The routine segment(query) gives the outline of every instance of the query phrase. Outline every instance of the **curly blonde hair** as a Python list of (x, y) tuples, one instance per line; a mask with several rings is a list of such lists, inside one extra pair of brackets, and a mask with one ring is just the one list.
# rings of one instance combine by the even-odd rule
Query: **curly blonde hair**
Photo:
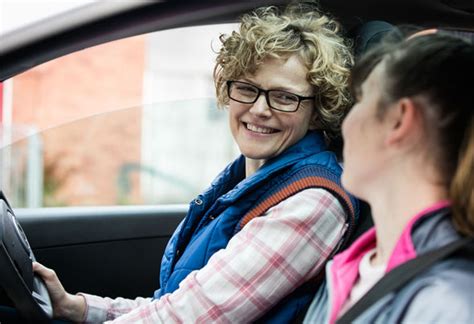
[(339, 137), (342, 120), (351, 104), (352, 100), (348, 88), (348, 81), (350, 69), (353, 64), (353, 57), (347, 41), (339, 34), (340, 28), (339, 24), (334, 20), (320, 12), (315, 3), (293, 3), (283, 9), (274, 6), (259, 8), (241, 17), (239, 32), (235, 31), (228, 35), (221, 35), (222, 46), (218, 54), (214, 71), (214, 78), (218, 103), (220, 107), (228, 105), (229, 99), (227, 95), (226, 81), (239, 79), (243, 76), (254, 74), (265, 59), (270, 58), (286, 59), (296, 53), (302, 60), (308, 69), (307, 80), (314, 87), (315, 99), (315, 106), (318, 111), (312, 123), (316, 128), (323, 130), (329, 138)]

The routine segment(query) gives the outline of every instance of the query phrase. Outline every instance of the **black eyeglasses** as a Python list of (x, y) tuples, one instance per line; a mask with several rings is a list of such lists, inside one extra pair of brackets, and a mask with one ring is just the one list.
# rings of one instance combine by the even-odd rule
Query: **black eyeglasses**
[(227, 80), (228, 94), (229, 98), (240, 103), (251, 104), (255, 103), (263, 92), (265, 95), (266, 101), (269, 107), (275, 110), (285, 112), (295, 112), (299, 107), (301, 101), (306, 100), (314, 99), (314, 96), (308, 97), (300, 96), (289, 92), (278, 90), (265, 90), (249, 83), (239, 81)]

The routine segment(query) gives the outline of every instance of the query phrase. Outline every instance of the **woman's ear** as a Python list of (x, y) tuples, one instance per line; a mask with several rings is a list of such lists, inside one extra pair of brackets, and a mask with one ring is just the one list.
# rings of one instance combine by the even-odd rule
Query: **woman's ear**
[(311, 118), (309, 125), (309, 130), (315, 130), (322, 129), (322, 126), (320, 121), (320, 117), (316, 111), (317, 110), (314, 110), (310, 118)]
[(403, 98), (394, 103), (393, 106), (389, 110), (387, 123), (389, 128), (387, 137), (386, 138), (386, 144), (393, 146), (399, 146), (406, 143), (414, 144), (416, 141), (416, 137), (420, 132), (422, 128), (421, 121), (422, 123), (421, 113), (417, 104), (412, 98)]

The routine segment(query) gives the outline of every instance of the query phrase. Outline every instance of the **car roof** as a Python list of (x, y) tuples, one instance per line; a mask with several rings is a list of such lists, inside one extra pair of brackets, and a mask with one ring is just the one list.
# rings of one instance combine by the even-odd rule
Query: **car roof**
[[(241, 14), (256, 7), (267, 5), (280, 5), (290, 2), (286, 0), (185, 0), (163, 0), (159, 1), (99, 1), (36, 23), (19, 30), (3, 35), (0, 44), (0, 81), (4, 80), (54, 58), (109, 41), (159, 30), (196, 25), (235, 22)], [(470, 31), (474, 31), (474, 1), (470, 0), (361, 0), (357, 1), (335, 0), (320, 0), (320, 5), (323, 11), (328, 12), (339, 20), (348, 29), (362, 22), (370, 20), (384, 20), (393, 24), (415, 24), (420, 26), (450, 28)]]

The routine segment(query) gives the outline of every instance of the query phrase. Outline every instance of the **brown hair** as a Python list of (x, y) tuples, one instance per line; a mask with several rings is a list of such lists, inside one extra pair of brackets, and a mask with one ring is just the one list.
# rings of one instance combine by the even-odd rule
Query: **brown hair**
[(459, 231), (470, 236), (474, 236), (474, 116), (471, 116), (468, 128), (466, 130), (465, 138), (459, 156), (457, 170), (451, 183), (450, 190), (451, 199), (453, 200), (453, 221)]

